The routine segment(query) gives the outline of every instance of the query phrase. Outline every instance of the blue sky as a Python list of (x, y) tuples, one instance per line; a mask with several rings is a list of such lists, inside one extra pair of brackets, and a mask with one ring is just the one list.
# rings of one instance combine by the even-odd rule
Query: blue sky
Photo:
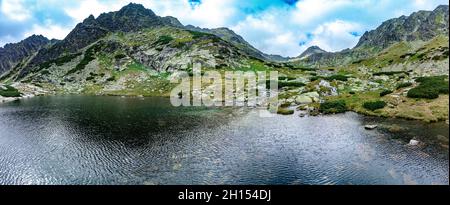
[(385, 20), (403, 15), (408, 15), (417, 10), (432, 10), (440, 4), (448, 4), (448, 0), (244, 0), (120, 0), (0, 0), (0, 47), (7, 43), (19, 41), (33, 34), (41, 34), (49, 38), (63, 39), (77, 23), (92, 14), (97, 17), (100, 13), (118, 10), (130, 2), (140, 3), (151, 9), (160, 16), (173, 16), (178, 18), (182, 23), (211, 28), (218, 27), (229, 27), (242, 36), (255, 47), (269, 54), (279, 54), (285, 56), (297, 56), (309, 46), (316, 45), (328, 51), (336, 51), (355, 46), (359, 38), (364, 32), (375, 28)]

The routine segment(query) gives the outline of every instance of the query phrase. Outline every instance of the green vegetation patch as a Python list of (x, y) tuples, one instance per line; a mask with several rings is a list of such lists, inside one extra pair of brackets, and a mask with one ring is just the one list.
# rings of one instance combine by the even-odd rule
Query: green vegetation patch
[(168, 35), (164, 35), (160, 36), (156, 42), (156, 44), (161, 45), (163, 45), (168, 44), (174, 40), (174, 38)]
[(347, 111), (348, 109), (345, 101), (343, 100), (338, 100), (334, 101), (330, 101), (326, 102), (320, 104), (319, 110), (321, 113), (328, 114), (342, 113)]
[(195, 31), (188, 31), (192, 36), (193, 39), (196, 39), (207, 36), (214, 36), (215, 38), (215, 35), (201, 32)]
[[(278, 88), (289, 87), (302, 87), (306, 85), (307, 84), (301, 83), (303, 82), (293, 81), (278, 81)], [(270, 80), (266, 80), (266, 87), (269, 88), (270, 88), (270, 82), (271, 82)]]
[(78, 53), (74, 54), (69, 54), (61, 57), (54, 60), (48, 61), (43, 63), (39, 65), (39, 67), (42, 71), (42, 69), (47, 69), (51, 67), (51, 65), (56, 64), (57, 66), (61, 66), (71, 61), (80, 55), (81, 55), (81, 53)]
[(326, 80), (331, 81), (335, 80), (342, 81), (347, 81), (349, 77), (344, 75), (339, 75), (339, 74), (337, 75), (333, 75), (325, 78)]
[(50, 71), (46, 69), (44, 71), (43, 69), (40, 73), (43, 75), (49, 75), (50, 73)]
[(128, 70), (133, 71), (147, 71), (150, 69), (148, 68), (144, 65), (140, 63), (134, 62), (130, 64), (127, 67)]
[(127, 57), (125, 54), (121, 53), (117, 54), (113, 57), (117, 60), (119, 60), (124, 58)]
[(397, 85), (396, 89), (399, 89), (409, 87), (413, 85), (411, 82), (404, 82), (406, 83), (401, 83)]
[(294, 70), (309, 71), (314, 71), (318, 70), (316, 68), (302, 67), (290, 66), (292, 67), (287, 66), (291, 69)]
[(349, 77), (345, 75), (337, 74), (336, 75), (328, 76), (329, 77), (319, 76), (312, 76), (310, 79), (310, 81), (315, 81), (320, 79), (324, 79), (330, 81), (336, 80), (339, 81), (348, 81), (348, 79)]
[(0, 89), (0, 96), (7, 97), (20, 97), (21, 95), (21, 93), (15, 88), (9, 85), (4, 85), (3, 87), (7, 89), (5, 90), (1, 88)]
[(314, 81), (324, 78), (320, 76), (312, 76), (310, 79), (311, 82)]
[(301, 87), (305, 86), (305, 84), (301, 82), (293, 81), (287, 81), (289, 82), (284, 81), (280, 81), (278, 82), (278, 86), (279, 88), (286, 87)]
[(385, 75), (390, 76), (398, 74), (408, 74), (407, 72), (403, 71), (388, 71), (386, 72), (378, 72), (373, 74), (374, 76), (378, 76)]
[(449, 92), (449, 86), (448, 81), (445, 80), (449, 77), (445, 76), (434, 76), (430, 77), (421, 77), (416, 79), (416, 83), (417, 82), (421, 83), (416, 87), (412, 89), (408, 92), (407, 96), (411, 98), (416, 98), (435, 99), (439, 97), (439, 94), (448, 94)]
[(363, 106), (365, 109), (373, 111), (384, 108), (387, 104), (386, 102), (382, 101), (372, 101), (368, 102), (365, 102), (363, 105)]
[(295, 80), (296, 78), (295, 77), (285, 76), (279, 76), (278, 79), (280, 81), (289, 80), (287, 81), (291, 80)]
[(111, 82), (111, 81), (115, 81), (116, 79), (116, 77), (114, 76), (112, 76), (108, 78), (107, 77), (106, 81)]
[(393, 93), (393, 91), (391, 90), (384, 90), (380, 93), (380, 97), (386, 96), (387, 95)]
[(84, 57), (76, 66), (76, 67), (68, 71), (66, 75), (72, 74), (80, 71), (84, 69), (86, 65), (88, 65), (91, 61), (95, 59), (95, 54), (101, 50), (102, 46), (101, 44), (96, 44), (87, 49), (84, 55)]

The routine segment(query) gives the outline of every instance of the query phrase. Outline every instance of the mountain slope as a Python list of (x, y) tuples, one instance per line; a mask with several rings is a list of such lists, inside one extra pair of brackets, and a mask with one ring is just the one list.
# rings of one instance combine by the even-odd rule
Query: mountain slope
[(409, 42), (418, 40), (427, 41), (439, 35), (448, 35), (449, 20), (449, 6), (442, 5), (437, 7), (434, 11), (420, 11), (413, 13), (409, 16), (404, 16), (386, 21), (376, 29), (372, 31), (364, 33), (357, 45), (356, 48), (363, 47), (375, 47), (386, 48), (395, 43), (403, 41)]
[(147, 29), (136, 32), (120, 33), (122, 32), (112, 33), (87, 47), (76, 54), (69, 54), (41, 66), (39, 71), (31, 73), (21, 80), (23, 81), (50, 87), (49, 88), (71, 93), (145, 95), (161, 95), (171, 89), (167, 79), (168, 73), (183, 69), (191, 74), (194, 63), (201, 63), (203, 70), (230, 67), (240, 67), (250, 60), (246, 54), (227, 42), (214, 35), (190, 31), (173, 27), (161, 27), (159, 28)]
[(41, 64), (60, 57), (65, 54), (71, 53), (75, 53), (103, 37), (112, 32), (132, 32), (148, 28), (154, 28), (164, 26), (179, 26), (179, 22), (169, 17), (160, 17), (155, 14), (149, 9), (145, 9), (142, 5), (130, 3), (130, 4), (115, 12), (103, 13), (96, 19), (91, 15), (81, 23), (78, 24), (68, 35), (65, 39), (57, 43), (53, 46), (49, 48), (45, 48), (39, 51), (36, 56), (30, 62), (20, 73), (19, 78), (26, 76), (30, 71), (34, 71)]
[(31, 73), (40, 71), (43, 64), (62, 57), (79, 53), (83, 49), (102, 38), (106, 37), (113, 33), (125, 33), (136, 32), (148, 29), (154, 29), (166, 27), (170, 27), (189, 30), (201, 33), (206, 33), (215, 35), (230, 43), (240, 51), (251, 57), (259, 59), (267, 59), (269, 55), (264, 54), (253, 47), (249, 44), (241, 37), (230, 30), (225, 28), (211, 29), (202, 29), (191, 26), (184, 27), (175, 17), (159, 17), (149, 9), (144, 8), (142, 5), (131, 3), (118, 11), (101, 14), (98, 18), (94, 18), (92, 15), (76, 26), (65, 39), (48, 48), (41, 49), (31, 61), (19, 71), (15, 79), (22, 79)]
[(196, 27), (191, 25), (187, 25), (185, 28), (189, 30), (207, 33), (213, 34), (231, 43), (237, 47), (243, 50), (251, 56), (262, 60), (279, 61), (283, 61), (287, 59), (283, 57), (275, 55), (269, 55), (262, 52), (255, 48), (244, 39), (244, 38), (237, 34), (233, 31), (227, 28), (221, 27), (223, 28), (218, 28), (212, 29)]
[(0, 75), (9, 71), (17, 65), (26, 59), (30, 57), (36, 52), (42, 48), (50, 43), (50, 40), (40, 35), (34, 35), (25, 39), (18, 43), (10, 44), (5, 44), (4, 48), (0, 48)]
[(54, 90), (65, 93), (116, 94), (134, 94), (160, 95), (168, 90), (168, 74), (180, 70), (184, 70), (192, 74), (192, 68), (195, 63), (201, 63), (204, 69), (220, 69), (251, 68), (254, 63), (262, 64), (260, 59), (250, 47), (257, 51), (242, 38), (229, 29), (223, 28), (207, 30), (187, 29), (175, 17), (159, 17), (150, 10), (136, 4), (129, 4), (118, 11), (101, 14), (98, 18), (90, 16), (72, 30), (66, 38), (36, 52), (27, 63), (14, 69), (4, 80), (9, 81), (17, 81), (41, 86), (49, 90)]
[(358, 43), (354, 48), (332, 53), (319, 53), (311, 55), (307, 58), (301, 59), (302, 60), (295, 59), (298, 64), (309, 66), (340, 66), (349, 64), (353, 62), (372, 57), (376, 55), (383, 50), (397, 43), (404, 42), (419, 42), (429, 41), (441, 35), (444, 36), (448, 36), (449, 18), (449, 5), (442, 5), (431, 11), (420, 11), (412, 13), (410, 16), (404, 16), (386, 21), (376, 29), (363, 34)]

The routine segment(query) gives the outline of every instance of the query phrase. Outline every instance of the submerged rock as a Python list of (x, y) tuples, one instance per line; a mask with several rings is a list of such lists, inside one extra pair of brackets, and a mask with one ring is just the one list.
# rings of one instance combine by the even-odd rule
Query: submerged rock
[(364, 128), (368, 130), (372, 130), (378, 127), (377, 125), (365, 125)]
[(408, 145), (412, 146), (416, 146), (419, 145), (420, 141), (412, 139), (411, 139)]

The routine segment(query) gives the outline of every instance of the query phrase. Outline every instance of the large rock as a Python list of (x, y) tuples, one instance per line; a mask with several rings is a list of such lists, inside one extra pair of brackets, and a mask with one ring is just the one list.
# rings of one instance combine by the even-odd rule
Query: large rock
[(408, 145), (412, 146), (416, 146), (419, 145), (420, 141), (412, 139), (411, 139)]
[(378, 127), (377, 125), (365, 125), (364, 128), (368, 130), (372, 130)]
[(298, 105), (299, 104), (308, 104), (313, 102), (313, 99), (311, 97), (303, 95), (299, 96), (295, 99), (295, 101)]
[(303, 95), (313, 98), (319, 98), (320, 96), (318, 92), (307, 92), (309, 93), (304, 93)]
[[(320, 82), (316, 87), (317, 90), (321, 90), (321, 94), (325, 96), (336, 96), (338, 95), (337, 88), (332, 86), (331, 86), (330, 82), (323, 80), (320, 81)], [(324, 88), (326, 89), (323, 89)]]

